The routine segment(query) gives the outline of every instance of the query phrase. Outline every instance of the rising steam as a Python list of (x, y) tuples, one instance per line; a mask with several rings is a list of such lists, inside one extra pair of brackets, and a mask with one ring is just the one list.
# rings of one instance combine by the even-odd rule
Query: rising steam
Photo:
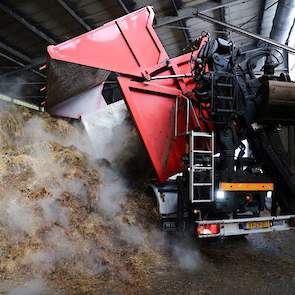
[[(97, 117), (98, 114), (83, 118), (86, 134), (80, 126), (73, 127), (65, 121), (51, 118), (47, 115), (34, 114), (23, 109), (17, 109), (14, 117), (15, 109), (6, 109), (5, 124), (1, 121), (3, 133), (11, 132), (10, 140), (3, 143), (0, 152), (0, 164), (1, 168), (0, 181), (0, 233), (3, 238), (0, 243), (6, 254), (0, 258), (0, 271), (12, 275), (18, 275), (27, 282), (11, 289), (9, 294), (43, 294), (51, 290), (51, 294), (61, 290), (49, 288), (48, 282), (61, 280), (62, 290), (70, 290), (76, 286), (89, 290), (104, 281), (114, 285), (130, 286), (136, 282), (136, 286), (147, 283), (147, 279), (134, 280), (134, 276), (146, 276), (148, 268), (145, 263), (139, 261), (158, 259), (147, 239), (148, 233), (137, 215), (137, 199), (130, 199), (129, 180), (123, 178), (124, 165), (134, 156), (134, 149), (139, 141), (126, 116), (127, 113), (121, 105), (119, 113)], [(116, 281), (111, 280), (116, 274)]]

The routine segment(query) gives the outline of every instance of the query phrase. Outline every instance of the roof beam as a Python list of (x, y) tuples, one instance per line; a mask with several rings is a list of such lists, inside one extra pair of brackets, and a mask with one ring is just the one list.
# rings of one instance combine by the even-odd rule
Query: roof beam
[[(22, 67), (23, 68), (29, 67), (28, 68), (27, 70), (29, 70), (38, 75), (44, 78), (46, 77), (46, 76), (38, 71), (33, 69), (33, 68), (35, 65), (32, 67), (29, 66), (35, 63), (34, 62), (30, 57), (26, 55), (14, 48), (4, 42), (0, 40), (0, 48), (4, 50), (11, 55), (8, 55), (2, 52), (0, 52), (0, 56)], [(22, 62), (18, 60), (11, 56), (14, 56), (21, 60), (25, 62), (25, 63)], [(42, 63), (46, 62), (46, 60), (45, 58), (41, 58), (43, 62)]]
[(19, 69), (19, 66), (0, 66), (0, 71), (14, 70)]
[(91, 26), (90, 26), (78, 15), (74, 9), (70, 7), (66, 0), (55, 0), (75, 19), (75, 20), (80, 23), (81, 26), (88, 31), (90, 31), (92, 30)]
[(240, 4), (248, 1), (246, 0), (243, 1), (239, 0), (224, 0), (225, 3), (216, 5), (215, 3), (213, 6), (211, 2), (207, 2), (200, 4), (196, 6), (184, 8), (178, 10), (178, 16), (174, 16), (162, 17), (157, 18), (157, 24), (153, 27), (157, 28), (177, 22), (190, 18), (193, 18), (195, 10), (200, 10), (198, 11), (204, 13), (222, 8), (231, 6), (238, 2)]
[(43, 39), (50, 44), (56, 44), (56, 41), (46, 34), (39, 28), (37, 26), (33, 25), (31, 21), (30, 21), (26, 18), (20, 14), (18, 13), (11, 7), (6, 4), (0, 2), (0, 9), (20, 23), (36, 35)]
[(30, 57), (26, 55), (14, 48), (4, 42), (0, 40), (0, 48), (5, 50), (5, 51), (22, 60), (28, 63), (31, 63), (31, 59)]
[(197, 12), (196, 11), (195, 16), (205, 21), (215, 24), (220, 25), (230, 30), (254, 39), (263, 41), (264, 42), (268, 44), (287, 51), (290, 53), (295, 54), (295, 48), (290, 47), (286, 45), (276, 41), (268, 37), (264, 37), (241, 28), (231, 24), (225, 23), (222, 22), (207, 15)]
[(127, 14), (133, 11), (136, 5), (136, 3), (132, 0), (117, 0), (118, 3), (125, 13)]
[[(178, 22), (180, 26), (181, 27), (185, 28), (182, 30), (183, 34), (186, 44), (189, 44), (192, 40), (192, 39), (188, 30), (186, 30), (187, 26), (186, 25), (186, 21), (184, 20), (179, 20)], [(170, 0), (174, 11), (177, 17), (179, 14), (179, 7), (181, 8), (183, 4), (182, 0), (179, 0), (177, 4), (175, 0)]]
[[(229, 20), (230, 14), (231, 13), (228, 13), (229, 8), (227, 7), (222, 7), (217, 11), (219, 19), (222, 22), (226, 22), (230, 23), (230, 18)], [(224, 28), (221, 26), (217, 25), (217, 32), (220, 31), (219, 35), (220, 34), (222, 38), (227, 39), (228, 39), (229, 35), (230, 35), (230, 31), (228, 31)], [(221, 0), (221, 4), (223, 4), (226, 2), (223, 0)]]
[(118, 4), (119, 4), (126, 14), (129, 14), (130, 12), (128, 8), (126, 6), (123, 0), (117, 0)]
[[(39, 66), (45, 63), (46, 63), (46, 58), (42, 57), (41, 58), (37, 58), (33, 60), (31, 64), (27, 65), (24, 65), (20, 67), (22, 68), (15, 69), (11, 71), (1, 74), (0, 73), (0, 78), (17, 74), (21, 73), (25, 71), (31, 70), (35, 67)], [(46, 76), (42, 74), (44, 77)], [(40, 74), (39, 71), (38, 73)]]
[[(21, 62), (9, 56), (8, 55), (1, 52), (0, 53), (0, 57), (6, 58), (5, 59), (10, 61), (24, 68), (28, 66)], [(36, 74), (37, 75), (43, 78), (46, 78), (46, 75), (43, 74), (38, 71), (35, 70), (31, 68), (29, 70)]]

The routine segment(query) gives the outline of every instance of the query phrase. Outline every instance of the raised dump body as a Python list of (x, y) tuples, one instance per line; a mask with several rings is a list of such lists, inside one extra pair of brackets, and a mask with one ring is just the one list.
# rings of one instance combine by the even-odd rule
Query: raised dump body
[[(185, 131), (187, 100), (182, 96), (193, 90), (195, 86), (191, 77), (176, 79), (150, 80), (155, 76), (163, 76), (190, 73), (190, 60), (197, 52), (186, 54), (170, 60), (152, 26), (155, 14), (150, 6), (108, 23), (97, 29), (55, 46), (49, 46), (48, 51), (50, 58), (47, 104), (47, 110), (60, 116), (72, 117), (68, 109), (74, 110), (72, 116), (76, 118), (86, 112), (85, 105), (89, 105), (89, 112), (93, 111), (93, 103), (88, 103), (87, 97), (81, 97), (81, 93), (85, 93), (89, 89), (101, 84), (107, 77), (107, 71), (119, 73), (118, 81), (122, 90), (126, 104), (130, 110), (141, 137), (145, 145), (159, 179), (162, 183), (169, 177), (183, 170), (181, 158), (185, 151), (185, 136), (175, 136), (175, 120), (177, 116), (177, 127), (179, 133)], [(198, 123), (203, 130), (205, 127), (201, 120), (192, 118), (186, 131), (192, 130)], [(79, 101), (86, 100), (82, 112), (78, 103), (78, 111), (73, 106), (73, 102), (79, 94)], [(98, 88), (96, 100), (99, 108), (101, 104)], [(197, 108), (194, 113), (198, 113)], [(193, 116), (191, 112), (188, 116)], [(176, 96), (178, 100), (176, 105)]]
[[(203, 34), (193, 43), (193, 51), (170, 59), (153, 28), (154, 13), (152, 7), (146, 7), (108, 23), (99, 28), (58, 45), (47, 47), (50, 60), (46, 109), (50, 112), (57, 115), (76, 119), (94, 113), (114, 100), (111, 85), (115, 86), (117, 93), (115, 100), (123, 98), (132, 116), (158, 178), (158, 184), (152, 185), (159, 207), (164, 229), (171, 230), (184, 228), (193, 223), (197, 237), (223, 236), (292, 229), (295, 225), (295, 181), (288, 161), (282, 151), (281, 139), (277, 127), (282, 123), (289, 126), (294, 122), (295, 102), (295, 88), (286, 75), (274, 76), (276, 64), (268, 59), (274, 55), (269, 47), (244, 55), (229, 41), (218, 38), (212, 41), (208, 34)], [(253, 71), (253, 60), (258, 60), (265, 56), (265, 73), (257, 78)], [(275, 96), (271, 89), (277, 85), (280, 89)], [(272, 111), (272, 122), (264, 114)], [(279, 217), (279, 212), (287, 214)], [(287, 92), (287, 97), (280, 97)], [(294, 147), (294, 142), (288, 145)]]

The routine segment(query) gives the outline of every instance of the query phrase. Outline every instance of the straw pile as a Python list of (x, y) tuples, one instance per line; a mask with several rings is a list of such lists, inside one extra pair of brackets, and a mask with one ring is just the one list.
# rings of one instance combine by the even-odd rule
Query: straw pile
[(0, 117), (0, 281), (12, 282), (16, 289), (10, 290), (11, 294), (22, 294), (23, 287), (17, 287), (18, 283), (37, 279), (42, 281), (42, 285), (36, 294), (54, 294), (62, 291), (68, 294), (102, 294), (109, 291), (121, 294), (138, 292), (141, 288), (149, 288), (152, 265), (163, 264), (163, 259), (154, 247), (154, 240), (157, 235), (152, 220), (156, 220), (155, 210), (149, 197), (139, 191), (130, 191), (119, 176), (114, 173), (111, 166), (107, 161), (94, 159), (85, 149), (88, 145), (87, 138), (80, 127), (76, 127), (63, 120), (51, 118), (48, 114), (37, 114), (21, 108), (15, 109), (2, 108)]

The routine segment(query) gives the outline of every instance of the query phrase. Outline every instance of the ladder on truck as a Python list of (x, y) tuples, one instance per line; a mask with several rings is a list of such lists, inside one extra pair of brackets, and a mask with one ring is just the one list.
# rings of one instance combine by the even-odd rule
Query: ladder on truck
[(189, 165), (189, 195), (191, 203), (199, 203), (214, 202), (214, 137), (214, 132), (210, 133), (197, 131), (191, 131), (190, 134), (190, 142)]

